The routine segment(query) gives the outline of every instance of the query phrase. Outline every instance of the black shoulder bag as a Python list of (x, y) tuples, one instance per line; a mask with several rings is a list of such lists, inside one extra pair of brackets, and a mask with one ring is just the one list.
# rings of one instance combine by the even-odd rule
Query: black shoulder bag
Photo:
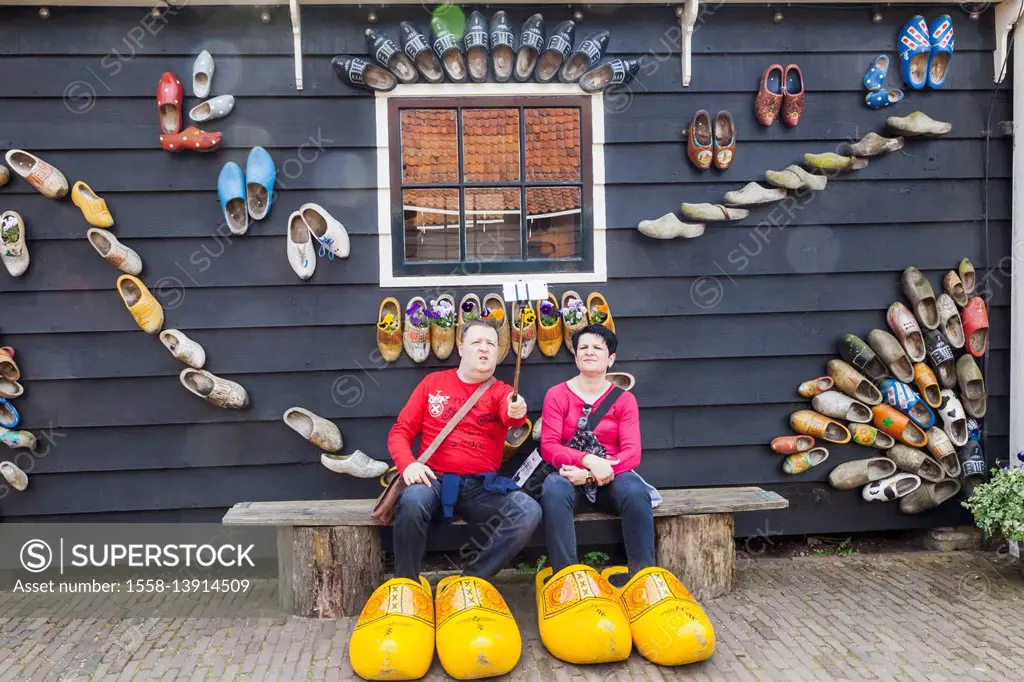
[[(594, 435), (594, 430), (608, 411), (625, 391), (620, 386), (614, 386), (595, 411), (591, 405), (584, 405), (581, 415), (577, 421), (577, 430), (567, 446), (588, 454), (592, 454), (602, 457), (608, 457), (604, 448)], [(549, 474), (556, 473), (560, 470), (543, 460), (522, 486), (523, 491), (538, 501), (541, 500), (543, 483)], [(583, 486), (588, 498), (593, 501), (594, 484), (588, 483)]]

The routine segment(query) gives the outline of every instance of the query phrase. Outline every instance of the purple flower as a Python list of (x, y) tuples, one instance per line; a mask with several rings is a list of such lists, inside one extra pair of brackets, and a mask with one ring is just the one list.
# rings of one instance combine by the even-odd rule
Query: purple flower
[(542, 315), (548, 316), (552, 314), (554, 306), (549, 300), (544, 300), (540, 305), (540, 311)]
[(474, 302), (470, 300), (465, 300), (461, 305), (462, 311), (465, 313), (470, 313), (474, 311), (475, 306)]

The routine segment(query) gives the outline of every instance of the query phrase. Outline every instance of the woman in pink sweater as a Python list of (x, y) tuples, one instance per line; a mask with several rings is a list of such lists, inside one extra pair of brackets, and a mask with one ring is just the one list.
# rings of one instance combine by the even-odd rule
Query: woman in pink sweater
[[(630, 573), (626, 578), (645, 568), (655, 565), (654, 527), (652, 505), (660, 501), (660, 495), (634, 471), (642, 457), (638, 404), (634, 396), (613, 385), (605, 376), (614, 362), (618, 343), (615, 334), (601, 325), (590, 325), (575, 333), (572, 339), (579, 375), (548, 390), (544, 401), (540, 449), (543, 459), (558, 469), (544, 480), (541, 502), (547, 547), (554, 574), (578, 562), (574, 518), (577, 505), (585, 501), (599, 509), (620, 516)], [(596, 425), (591, 416), (604, 415)]]

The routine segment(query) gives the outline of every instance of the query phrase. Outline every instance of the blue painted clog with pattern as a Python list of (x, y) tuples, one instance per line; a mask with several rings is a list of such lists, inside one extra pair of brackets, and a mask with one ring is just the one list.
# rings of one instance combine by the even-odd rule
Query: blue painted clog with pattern
[(904, 97), (904, 93), (898, 89), (886, 89), (868, 93), (864, 99), (868, 107), (874, 109), (880, 109), (902, 101)]
[(863, 82), (865, 89), (872, 91), (882, 89), (889, 65), (889, 56), (884, 54), (878, 56), (873, 62), (864, 75)]
[(935, 423), (935, 413), (909, 385), (894, 379), (888, 378), (878, 382), (878, 387), (882, 394), (883, 402), (904, 414), (913, 422), (924, 430), (931, 428)]
[(898, 42), (902, 77), (907, 87), (916, 90), (922, 89), (926, 86), (928, 75), (928, 69), (932, 46), (927, 25), (924, 18), (920, 15), (914, 15), (903, 27), (899, 33)]
[(16, 408), (6, 399), (0, 398), (0, 426), (8, 429), (12, 429), (16, 428), (20, 421), (20, 416)]
[(942, 88), (945, 82), (951, 57), (954, 51), (954, 32), (953, 25), (950, 15), (944, 14), (933, 20), (929, 28), (929, 34), (931, 46), (927, 75), (927, 84), (932, 88)]

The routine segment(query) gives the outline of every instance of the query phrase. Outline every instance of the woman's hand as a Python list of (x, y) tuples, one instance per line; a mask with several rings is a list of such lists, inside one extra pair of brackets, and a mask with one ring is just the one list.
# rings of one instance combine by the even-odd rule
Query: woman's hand
[(589, 470), (571, 465), (563, 465), (559, 471), (560, 475), (569, 480), (575, 486), (583, 485), (589, 481), (591, 475)]
[(613, 465), (618, 464), (619, 459), (607, 459), (593, 455), (586, 455), (580, 462), (592, 473), (596, 483), (600, 486), (606, 485), (614, 479)]

